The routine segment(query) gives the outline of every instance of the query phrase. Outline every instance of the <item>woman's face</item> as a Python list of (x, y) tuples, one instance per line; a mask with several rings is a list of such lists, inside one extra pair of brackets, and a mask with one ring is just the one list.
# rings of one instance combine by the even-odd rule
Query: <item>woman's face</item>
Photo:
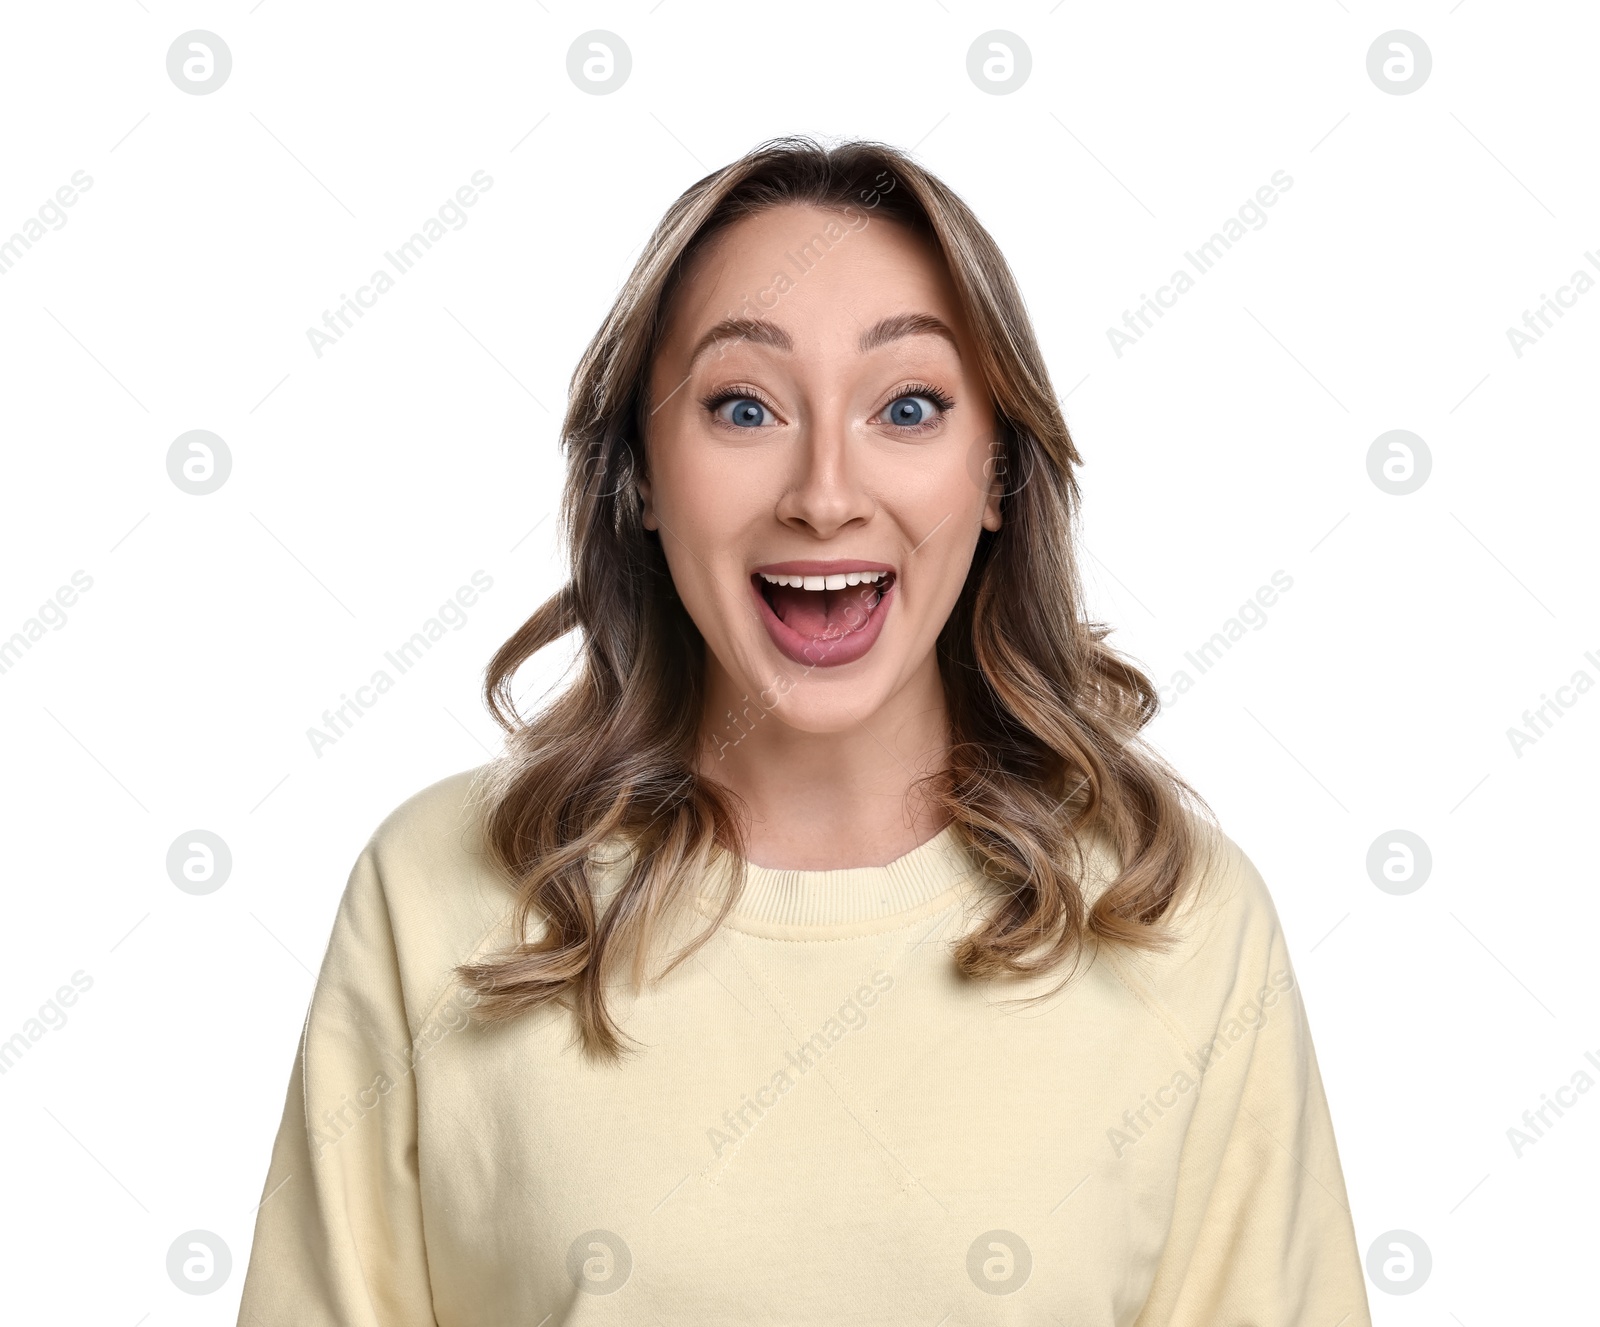
[(984, 483), (996, 425), (972, 338), (937, 250), (904, 226), (855, 207), (842, 212), (784, 204), (732, 224), (696, 255), (676, 293), (651, 380), (643, 522), (659, 534), (677, 592), (708, 645), (708, 691), (717, 705), (747, 699), (793, 728), (818, 733), (839, 731), (868, 719), (909, 684), (937, 682), (934, 644), (963, 586), (981, 528), (999, 528), (998, 488)]

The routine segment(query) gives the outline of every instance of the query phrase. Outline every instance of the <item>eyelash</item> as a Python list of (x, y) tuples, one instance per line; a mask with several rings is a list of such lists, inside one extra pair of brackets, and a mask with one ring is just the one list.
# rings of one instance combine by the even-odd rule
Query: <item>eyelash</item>
[[(912, 382), (904, 385), (896, 391), (886, 404), (885, 409), (896, 400), (909, 396), (920, 396), (930, 400), (939, 408), (939, 416), (931, 423), (936, 424), (941, 421), (955, 405), (954, 399), (933, 384)], [(903, 431), (920, 432), (931, 425), (925, 423), (913, 426), (895, 426)]]
[(732, 400), (751, 399), (756, 401), (767, 409), (776, 413), (775, 407), (758, 391), (751, 387), (735, 384), (716, 391), (701, 399), (701, 406), (712, 414), (722, 405)]
[[(935, 420), (911, 426), (897, 425), (892, 427), (903, 433), (916, 433), (924, 431), (940, 422), (955, 405), (954, 399), (941, 389), (931, 384), (920, 382), (910, 382), (899, 387), (885, 403), (884, 410), (895, 401), (907, 396), (921, 396), (933, 402), (941, 412)], [(735, 384), (702, 397), (701, 406), (712, 414), (722, 405), (734, 400), (752, 399), (776, 415), (777, 410), (760, 392), (750, 387)]]

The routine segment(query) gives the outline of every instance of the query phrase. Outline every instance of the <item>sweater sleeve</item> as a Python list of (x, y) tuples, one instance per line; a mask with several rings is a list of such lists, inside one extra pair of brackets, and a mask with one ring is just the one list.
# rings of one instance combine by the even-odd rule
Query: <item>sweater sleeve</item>
[(373, 845), (369, 842), (350, 873), (311, 999), (256, 1220), (238, 1327), (436, 1327), (422, 1222), (417, 1163), (417, 1107), (411, 1057), (412, 1042), (389, 908)]
[(1214, 927), (1204, 945), (1230, 969), (1220, 1015), (1215, 1014), (1189, 1049), (1199, 1077), (1199, 1098), (1183, 1148), (1172, 1225), (1152, 1290), (1135, 1327), (1371, 1327), (1364, 1275), (1327, 1102), (1303, 1003), (1274, 906), (1255, 865), (1230, 843), (1236, 869), (1224, 915), (1239, 924)]

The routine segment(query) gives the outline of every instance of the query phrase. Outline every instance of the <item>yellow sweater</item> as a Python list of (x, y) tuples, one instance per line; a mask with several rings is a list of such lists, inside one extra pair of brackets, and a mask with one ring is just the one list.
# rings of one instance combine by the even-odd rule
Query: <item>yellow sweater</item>
[[(1272, 900), (1254, 864), (1225, 836), (1212, 873), (1177, 913), (1184, 943), (1163, 957), (1097, 956), (1051, 1001), (1008, 1010), (999, 1002), (1048, 988), (1060, 976), (982, 986), (954, 974), (948, 942), (973, 923), (981, 879), (951, 828), (888, 866), (819, 872), (751, 868), (736, 912), (706, 947), (658, 986), (611, 993), (617, 1021), (646, 1050), (617, 1069), (581, 1057), (567, 1014), (548, 1008), (489, 1030), (470, 1023), (453, 966), (507, 941), (513, 891), (487, 864), (474, 804), (476, 770), (427, 787), (385, 818), (357, 860), (340, 904), (298, 1049), (257, 1220), (239, 1321), (242, 1327), (554, 1327), (558, 1324), (1066, 1324), (1070, 1327), (1370, 1327), (1361, 1261), (1307, 1020)], [(1091, 896), (1105, 885), (1108, 855), (1097, 842)]]

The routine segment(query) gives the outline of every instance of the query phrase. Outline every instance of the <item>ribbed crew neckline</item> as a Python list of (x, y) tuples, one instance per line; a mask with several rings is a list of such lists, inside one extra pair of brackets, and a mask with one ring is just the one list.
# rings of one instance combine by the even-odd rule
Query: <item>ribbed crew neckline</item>
[[(945, 908), (978, 879), (977, 865), (952, 823), (924, 843), (885, 865), (830, 869), (790, 869), (765, 867), (746, 861), (744, 887), (724, 923), (736, 930), (782, 938), (833, 938), (891, 929)], [(712, 914), (716, 906), (709, 892), (700, 894), (699, 907)], [(726, 868), (738, 860), (724, 855), (718, 865)]]

